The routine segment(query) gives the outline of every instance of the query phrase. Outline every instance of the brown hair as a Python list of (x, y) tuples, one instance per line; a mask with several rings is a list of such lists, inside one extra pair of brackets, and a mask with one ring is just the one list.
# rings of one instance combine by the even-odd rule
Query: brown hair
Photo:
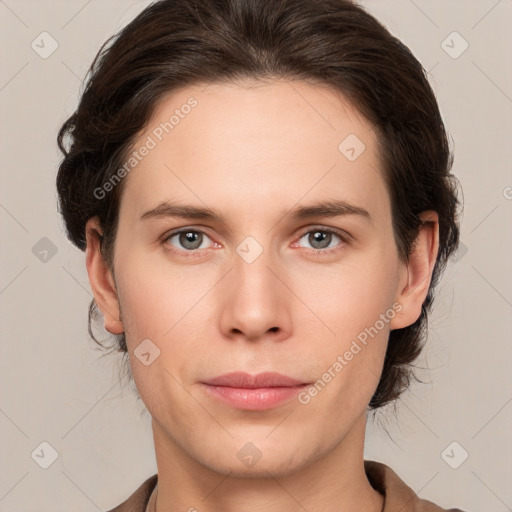
[[(286, 78), (320, 83), (342, 92), (371, 123), (378, 134), (379, 152), (391, 201), (394, 237), (401, 260), (406, 262), (421, 223), (418, 214), (425, 210), (435, 210), (439, 215), (440, 246), (429, 291), (417, 321), (408, 327), (391, 331), (381, 379), (368, 407), (374, 410), (397, 398), (408, 387), (413, 371), (411, 363), (420, 355), (426, 337), (427, 315), (433, 302), (433, 291), (450, 256), (459, 244), (456, 178), (450, 174), (453, 158), (437, 103), (422, 66), (406, 46), (388, 32), (383, 25), (356, 3), (347, 0), (160, 0), (145, 8), (134, 20), (103, 44), (88, 71), (89, 78), (77, 109), (62, 126), (58, 135), (58, 145), (64, 156), (60, 164), (56, 181), (60, 208), (70, 240), (83, 251), (86, 247), (85, 224), (89, 218), (98, 215), (103, 229), (101, 248), (106, 262), (113, 272), (113, 254), (123, 180), (100, 200), (94, 192), (108, 181), (123, 164), (133, 142), (147, 123), (159, 99), (171, 91), (191, 84), (230, 80)], [(127, 354), (125, 335), (116, 335), (112, 349)], [(103, 347), (91, 330), (91, 320), (98, 312), (94, 299), (89, 306), (89, 334)], [(66, 135), (69, 139), (68, 149), (63, 145)]]

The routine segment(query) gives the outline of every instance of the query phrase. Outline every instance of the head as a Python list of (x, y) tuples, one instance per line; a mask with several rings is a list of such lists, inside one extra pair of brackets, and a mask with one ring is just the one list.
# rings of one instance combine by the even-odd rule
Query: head
[[(422, 349), (436, 285), (459, 238), (455, 178), (450, 173), (452, 157), (438, 105), (423, 68), (408, 49), (362, 8), (349, 0), (225, 0), (164, 0), (155, 2), (103, 46), (94, 61), (76, 112), (63, 124), (57, 139), (64, 156), (57, 177), (59, 203), (70, 241), (87, 253), (87, 265), (94, 297), (89, 310), (89, 332), (97, 342), (90, 322), (101, 317), (115, 349), (125, 354), (126, 368), (153, 419), (181, 446), (214, 460), (223, 443), (210, 442), (202, 421), (213, 421), (197, 403), (207, 403), (200, 382), (235, 369), (251, 373), (274, 370), (317, 386), (286, 405), (294, 418), (269, 440), (263, 435), (278, 417), (275, 408), (255, 416), (216, 402), (216, 417), (232, 434), (225, 443), (253, 439), (273, 448), (277, 458), (290, 466), (299, 452), (310, 458), (338, 442), (365, 412), (395, 401), (409, 385), (415, 361)], [(317, 432), (308, 454), (299, 442)], [(142, 364), (139, 347), (150, 353), (151, 364)], [(163, 202), (183, 216), (165, 216)], [(217, 458), (219, 468), (228, 466)]]

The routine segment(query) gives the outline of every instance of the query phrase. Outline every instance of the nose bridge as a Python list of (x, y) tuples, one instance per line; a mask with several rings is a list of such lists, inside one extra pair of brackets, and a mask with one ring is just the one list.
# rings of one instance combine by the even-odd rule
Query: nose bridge
[(259, 240), (252, 236), (247, 236), (236, 248), (236, 253), (234, 265), (234, 277), (236, 281), (236, 288), (240, 291), (242, 296), (249, 297), (255, 300), (253, 307), (257, 306), (259, 299), (264, 300), (267, 304), (275, 294), (275, 275), (270, 269), (276, 265), (275, 257), (272, 253), (269, 235), (264, 241), (260, 235)]
[(228, 302), (224, 304), (223, 323), (224, 328), (231, 332), (235, 330), (240, 331), (250, 338), (256, 338), (263, 335), (270, 329), (281, 328), (287, 331), (283, 289), (275, 275), (279, 266), (276, 256), (271, 249), (270, 236), (268, 236), (261, 242), (254, 237), (248, 236), (235, 249), (232, 272), (230, 272), (230, 283), (228, 296), (223, 298)]

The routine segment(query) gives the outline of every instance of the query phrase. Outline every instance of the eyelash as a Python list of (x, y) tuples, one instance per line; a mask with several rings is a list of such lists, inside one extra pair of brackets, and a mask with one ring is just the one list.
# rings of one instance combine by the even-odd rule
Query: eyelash
[[(298, 242), (306, 235), (316, 232), (326, 233), (334, 235), (340, 239), (341, 243), (337, 247), (326, 249), (311, 249), (305, 248), (310, 252), (317, 256), (331, 254), (340, 250), (348, 243), (348, 236), (341, 234), (343, 233), (333, 228), (313, 227), (301, 233), (298, 238)], [(210, 238), (204, 231), (192, 228), (181, 228), (164, 235), (162, 242), (166, 251), (187, 257), (198, 257), (203, 255), (210, 248), (203, 249), (185, 250), (175, 249), (177, 248), (168, 249), (169, 244), (167, 243), (169, 239), (181, 234), (190, 232), (203, 234)]]

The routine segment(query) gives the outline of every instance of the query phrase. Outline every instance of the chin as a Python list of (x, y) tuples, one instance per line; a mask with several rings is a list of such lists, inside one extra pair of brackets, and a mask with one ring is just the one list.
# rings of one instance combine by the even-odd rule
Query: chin
[(216, 460), (213, 464), (207, 464), (211, 470), (223, 475), (228, 475), (233, 478), (247, 479), (268, 478), (280, 478), (288, 476), (302, 469), (302, 465), (296, 458), (293, 462), (289, 461), (278, 460), (274, 455), (270, 460), (263, 460), (263, 456), (258, 462), (251, 466), (246, 465), (238, 460), (231, 459), (223, 461)]
[[(196, 455), (198, 462), (219, 474), (226, 475), (237, 478), (267, 478), (272, 477), (277, 478), (289, 476), (299, 471), (310, 464), (316, 459), (313, 447), (302, 442), (297, 445), (290, 443), (285, 445), (281, 442), (274, 441), (263, 437), (259, 440), (252, 437), (253, 441), (249, 441), (250, 437), (244, 437), (243, 440), (230, 440), (229, 446), (217, 446), (219, 451), (209, 450), (206, 459), (204, 452)], [(321, 453), (316, 455), (320, 457)]]

